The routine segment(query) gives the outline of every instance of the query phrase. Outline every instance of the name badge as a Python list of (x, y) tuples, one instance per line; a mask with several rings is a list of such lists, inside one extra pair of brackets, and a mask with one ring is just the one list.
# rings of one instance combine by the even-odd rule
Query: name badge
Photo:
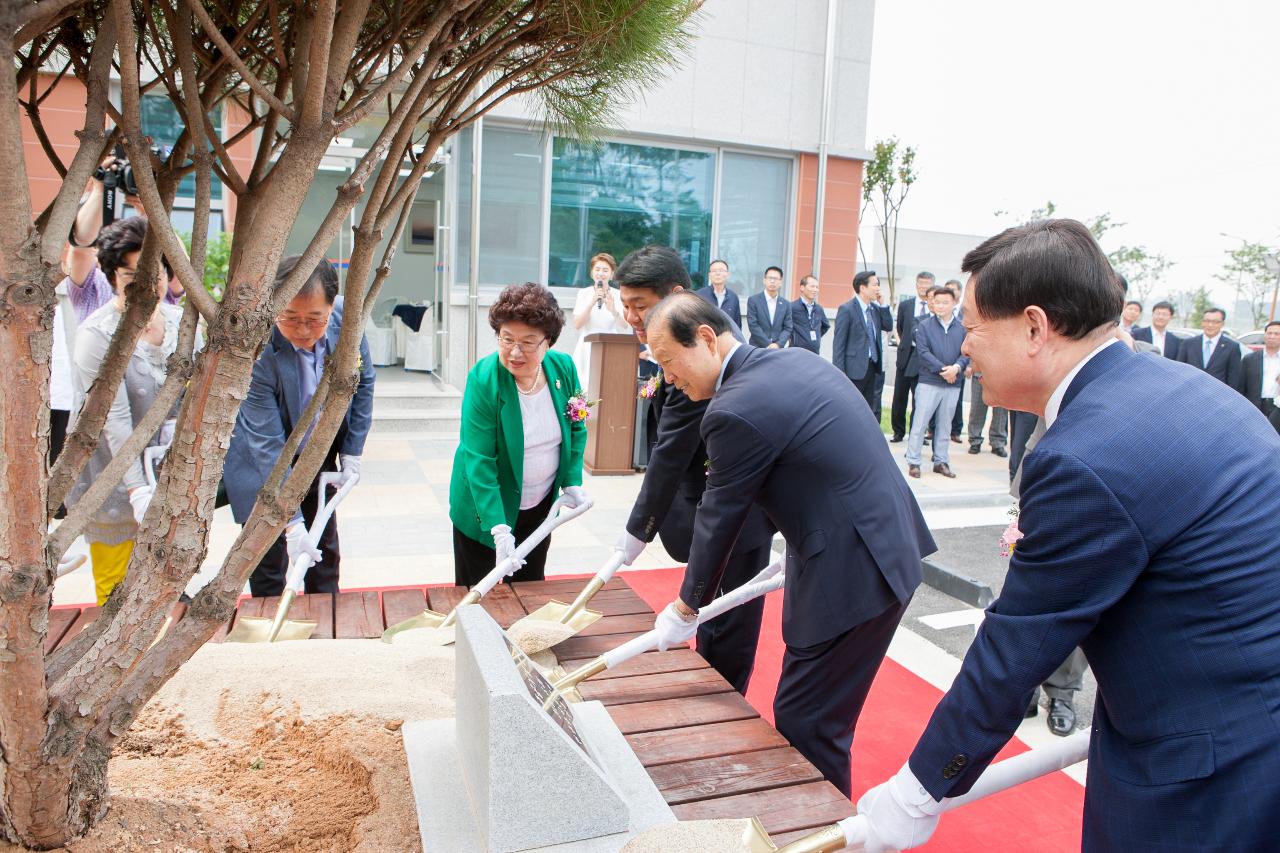
[(810, 332), (810, 336), (811, 340), (816, 341), (817, 339), (817, 334), (816, 330), (811, 329)]

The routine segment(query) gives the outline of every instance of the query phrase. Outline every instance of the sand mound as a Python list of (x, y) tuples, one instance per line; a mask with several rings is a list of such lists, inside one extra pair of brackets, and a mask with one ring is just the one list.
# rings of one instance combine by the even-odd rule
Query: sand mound
[(622, 848), (621, 853), (741, 853), (750, 849), (744, 840), (752, 834), (752, 822), (748, 820), (726, 820), (685, 821), (644, 831), (633, 838)]
[(531, 655), (548, 650), (577, 633), (572, 627), (558, 622), (538, 619), (531, 619), (526, 617), (513, 624), (507, 632), (509, 639), (527, 654)]

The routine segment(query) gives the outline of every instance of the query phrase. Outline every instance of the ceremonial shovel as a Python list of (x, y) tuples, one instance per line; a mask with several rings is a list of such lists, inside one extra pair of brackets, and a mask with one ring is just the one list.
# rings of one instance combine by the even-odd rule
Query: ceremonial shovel
[[(641, 654), (657, 648), (658, 638), (656, 630), (650, 630), (605, 653), (571, 673), (553, 682), (554, 692), (543, 706), (548, 707), (563, 693), (599, 673), (617, 666)], [(782, 572), (782, 557), (769, 565), (749, 582), (719, 597), (699, 611), (697, 621), (699, 625), (710, 620), (733, 608), (784, 586), (785, 576)]]
[[(268, 643), (280, 640), (305, 640), (310, 638), (316, 627), (314, 620), (287, 620), (287, 615), (296, 597), (304, 588), (306, 573), (314, 562), (310, 554), (302, 553), (298, 557), (287, 571), (285, 587), (274, 618), (237, 616), (233, 629), (226, 637), (226, 642)], [(333, 472), (320, 474), (319, 493), (323, 502), (306, 535), (311, 547), (317, 547), (324, 530), (337, 506), (358, 482), (359, 474), (348, 475), (345, 484), (337, 485), (343, 474)], [(334, 486), (338, 488), (330, 498), (328, 489)]]
[[(1089, 731), (1081, 731), (1049, 746), (1034, 749), (989, 766), (966, 795), (944, 799), (940, 805), (943, 813), (1085, 760), (1089, 749)], [(862, 850), (868, 839), (868, 825), (865, 816), (856, 815), (839, 824), (833, 824), (781, 847), (774, 844), (757, 819), (751, 818), (751, 827), (741, 849), (750, 853), (832, 853), (848, 848), (855, 851)]]
[(419, 628), (447, 628), (455, 624), (458, 608), (476, 603), (504, 578), (518, 570), (524, 558), (560, 525), (586, 512), (593, 504), (589, 499), (575, 507), (562, 510), (563, 497), (553, 503), (546, 519), (518, 546), (512, 556), (498, 563), (481, 581), (474, 585), (448, 614), (443, 614), (427, 609), (420, 614), (386, 629), (382, 635), (382, 640), (389, 643), (397, 633)]
[[(557, 600), (549, 601), (511, 626), (507, 633), (519, 634), (521, 629), (537, 627), (534, 623), (545, 623), (549, 626), (564, 626), (564, 634), (555, 642), (559, 642), (580, 632), (602, 618), (602, 613), (585, 608), (599, 590), (611, 580), (622, 564), (625, 555), (620, 551), (615, 551), (606, 563), (569, 605)], [(521, 645), (526, 654), (546, 650), (542, 648), (530, 648)]]

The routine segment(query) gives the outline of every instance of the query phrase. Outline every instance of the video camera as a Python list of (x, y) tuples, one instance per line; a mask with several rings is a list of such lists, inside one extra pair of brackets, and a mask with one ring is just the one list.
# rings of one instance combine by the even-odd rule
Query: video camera
[[(103, 204), (103, 226), (111, 225), (116, 215), (116, 189), (123, 189), (125, 196), (137, 196), (139, 191), (134, 170), (122, 146), (117, 145), (113, 154), (115, 161), (108, 167), (99, 166), (94, 174), (94, 178), (103, 182), (104, 187)], [(172, 146), (150, 146), (150, 153), (159, 158), (162, 163), (166, 163), (172, 152)]]

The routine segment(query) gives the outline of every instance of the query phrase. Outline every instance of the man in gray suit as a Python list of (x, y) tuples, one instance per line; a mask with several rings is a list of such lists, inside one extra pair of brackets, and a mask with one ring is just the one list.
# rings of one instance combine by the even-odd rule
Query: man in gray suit
[[(248, 392), (240, 410), (227, 454), (223, 478), (236, 523), (246, 523), (260, 490), (317, 387), (328, 355), (335, 350), (343, 318), (342, 300), (337, 296), (338, 282), (333, 266), (323, 259), (301, 289), (276, 319), (275, 326), (254, 368)], [(304, 551), (317, 562), (307, 572), (305, 592), (338, 592), (339, 549), (336, 514), (331, 517), (322, 534), (318, 549), (310, 548), (305, 527), (313, 521), (321, 501), (318, 475), (298, 510), (249, 578), (254, 597), (282, 594), (287, 568)], [(320, 472), (341, 470), (344, 474), (357, 473), (371, 421), (374, 384), (376, 376), (367, 341), (361, 339), (359, 384)], [(276, 279), (277, 289), (287, 280), (301, 256), (292, 256), (281, 262)]]

